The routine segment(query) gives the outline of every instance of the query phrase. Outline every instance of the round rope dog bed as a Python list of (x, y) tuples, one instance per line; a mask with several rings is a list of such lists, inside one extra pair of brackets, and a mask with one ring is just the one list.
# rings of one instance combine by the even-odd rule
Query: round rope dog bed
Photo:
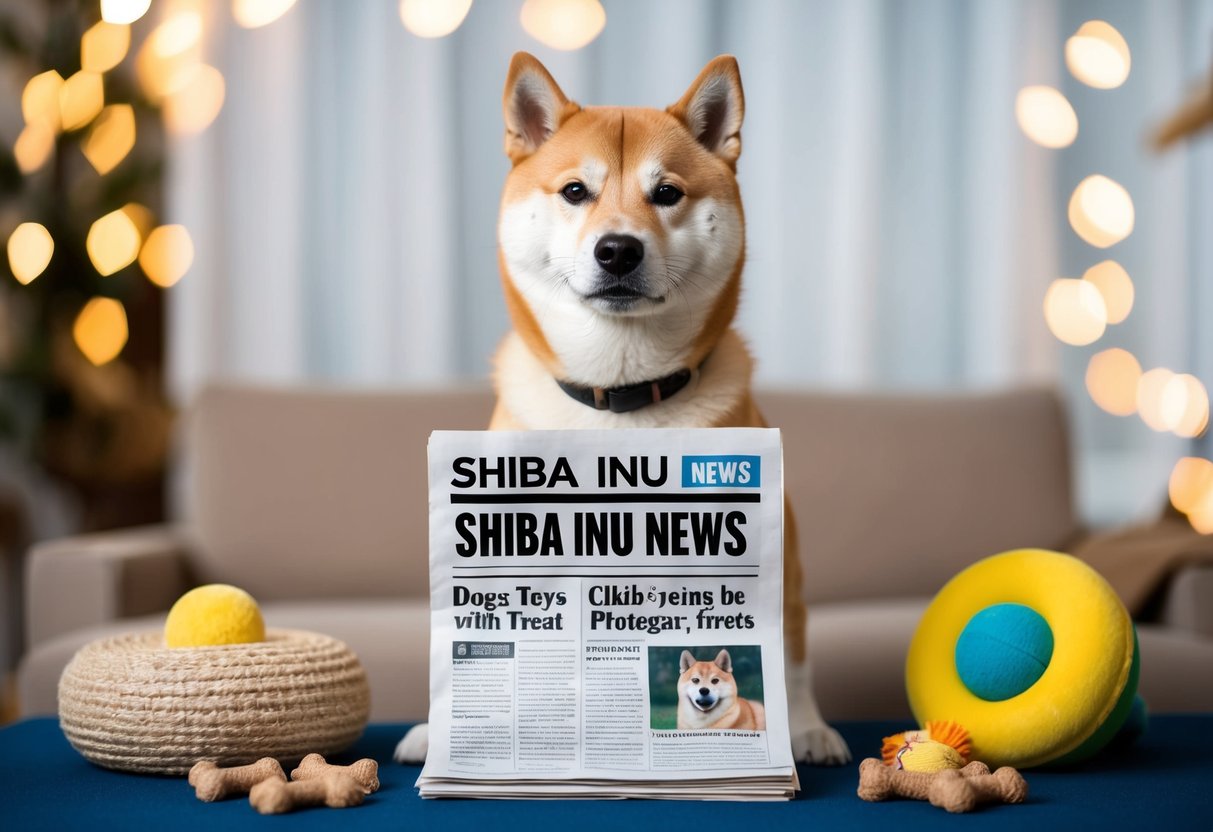
[(368, 720), (370, 695), (365, 672), (356, 655), (344, 643), (324, 635), (304, 631), (270, 630), (264, 642), (193, 648), (166, 648), (159, 631), (98, 640), (80, 649), (65, 669), (59, 684), (60, 725), (71, 744), (89, 761), (107, 768), (149, 773), (184, 774), (200, 759), (213, 760), (222, 765), (239, 765), (264, 757), (295, 761), (312, 752), (328, 755), (345, 749), (360, 736)]

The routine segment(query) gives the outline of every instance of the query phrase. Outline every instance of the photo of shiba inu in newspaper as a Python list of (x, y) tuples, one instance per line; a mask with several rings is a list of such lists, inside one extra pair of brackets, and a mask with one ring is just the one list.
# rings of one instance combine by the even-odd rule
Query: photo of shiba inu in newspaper
[(767, 729), (763, 693), (761, 649), (758, 645), (731, 645), (727, 646), (649, 647), (650, 707), (650, 727), (654, 730), (736, 730), (759, 731)]

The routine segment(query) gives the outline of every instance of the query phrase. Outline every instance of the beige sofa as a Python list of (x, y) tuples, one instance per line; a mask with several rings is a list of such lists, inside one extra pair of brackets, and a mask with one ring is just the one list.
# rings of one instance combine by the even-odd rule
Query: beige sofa
[[(474, 429), (487, 423), (492, 397), (481, 390), (422, 394), (224, 388), (204, 393), (185, 421), (187, 524), (92, 535), (35, 546), (28, 567), (28, 647), (19, 676), (20, 706), (25, 714), (55, 713), (58, 675), (76, 649), (96, 637), (142, 628), (159, 628), (172, 601), (192, 584), (217, 581), (239, 584), (260, 599), (269, 626), (309, 628), (343, 638), (361, 657), (371, 676), (374, 720), (422, 720), (427, 714), (428, 615), (426, 437), (435, 428)], [(770, 423), (784, 429), (786, 482), (799, 522), (810, 607), (810, 646), (821, 707), (827, 718), (909, 718), (901, 673), (909, 639), (930, 596), (956, 571), (984, 556), (1015, 547), (1067, 548), (1081, 533), (1073, 508), (1066, 420), (1056, 396), (1040, 390), (941, 398), (768, 393), (759, 396)], [(1161, 621), (1141, 624), (1142, 693), (1155, 711), (1213, 710), (1213, 570), (1190, 568), (1163, 591)]]

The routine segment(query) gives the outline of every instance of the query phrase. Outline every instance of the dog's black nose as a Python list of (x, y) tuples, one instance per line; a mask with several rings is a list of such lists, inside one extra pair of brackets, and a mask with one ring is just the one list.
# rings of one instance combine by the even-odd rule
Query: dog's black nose
[(699, 693), (703, 696), (707, 696), (710, 692), (708, 688), (704, 687), (699, 689)]
[(612, 234), (601, 237), (595, 247), (594, 252), (596, 260), (605, 271), (616, 276), (622, 276), (634, 270), (644, 258), (644, 247), (641, 241), (631, 235)]

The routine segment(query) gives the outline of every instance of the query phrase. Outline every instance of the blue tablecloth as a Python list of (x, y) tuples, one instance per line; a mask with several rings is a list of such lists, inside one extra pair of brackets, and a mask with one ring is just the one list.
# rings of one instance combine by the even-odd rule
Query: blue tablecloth
[[(0, 827), (6, 830), (198, 830), (230, 832), (245, 829), (372, 829), (437, 830), (478, 828), (487, 832), (614, 829), (689, 828), (726, 832), (793, 830), (952, 828), (1012, 829), (1018, 832), (1060, 829), (1213, 830), (1213, 715), (1152, 717), (1146, 735), (1133, 747), (1109, 753), (1075, 771), (1027, 771), (1030, 792), (1027, 804), (990, 806), (969, 815), (950, 815), (925, 803), (906, 801), (870, 804), (856, 798), (857, 765), (833, 769), (804, 767), (800, 772), (803, 791), (797, 800), (779, 804), (703, 803), (651, 801), (522, 801), (420, 800), (413, 786), (420, 768), (391, 764), (390, 755), (405, 726), (373, 725), (352, 750), (333, 762), (348, 762), (366, 755), (379, 760), (382, 788), (360, 807), (342, 810), (313, 809), (282, 816), (259, 816), (243, 798), (209, 805), (199, 802), (184, 779), (115, 773), (89, 764), (69, 746), (53, 718), (28, 720), (0, 729)], [(861, 722), (838, 725), (857, 757), (877, 755), (881, 737), (906, 727), (895, 723)]]

